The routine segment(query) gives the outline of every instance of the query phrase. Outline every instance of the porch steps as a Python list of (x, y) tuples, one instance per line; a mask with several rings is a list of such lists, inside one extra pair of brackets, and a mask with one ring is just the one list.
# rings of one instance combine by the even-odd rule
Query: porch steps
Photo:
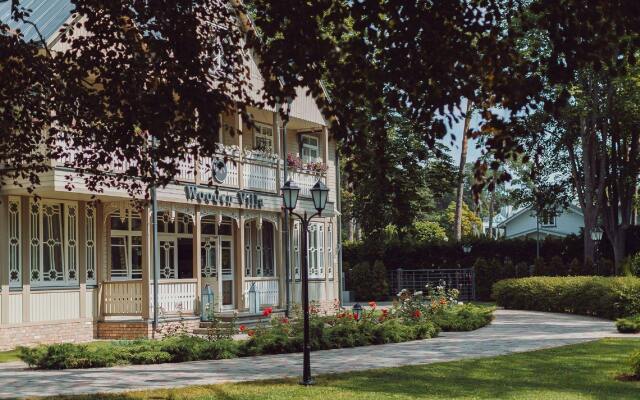
[[(247, 328), (254, 328), (260, 324), (268, 323), (268, 318), (263, 317), (262, 313), (257, 314), (253, 314), (246, 312), (237, 313), (235, 325), (238, 329), (241, 325)], [(233, 313), (224, 312), (216, 315), (221, 321), (218, 326), (222, 329), (228, 327), (232, 322), (234, 318)], [(199, 335), (208, 335), (214, 323), (208, 322), (200, 322), (199, 327), (194, 329), (193, 333)], [(285, 316), (284, 309), (274, 309), (271, 315), (276, 318), (281, 318)]]

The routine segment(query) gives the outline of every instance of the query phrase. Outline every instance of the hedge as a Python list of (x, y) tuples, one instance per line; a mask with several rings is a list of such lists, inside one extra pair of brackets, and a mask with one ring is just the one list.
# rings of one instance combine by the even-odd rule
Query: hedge
[(636, 315), (629, 317), (625, 318), (621, 318), (616, 321), (616, 326), (618, 331), (622, 333), (640, 333), (640, 315)]
[(630, 316), (640, 313), (640, 278), (632, 277), (609, 277), (576, 276), (572, 277), (534, 277), (502, 280), (493, 285), (492, 295), (500, 306), (510, 309), (520, 309), (553, 312), (564, 312), (613, 319)]

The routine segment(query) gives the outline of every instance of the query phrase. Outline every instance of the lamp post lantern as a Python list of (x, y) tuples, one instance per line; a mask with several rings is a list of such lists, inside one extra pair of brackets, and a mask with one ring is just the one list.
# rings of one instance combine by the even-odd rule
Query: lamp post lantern
[(472, 245), (468, 244), (466, 244), (462, 246), (462, 247), (464, 254), (468, 254), (470, 253), (472, 249)]
[(594, 226), (596, 227), (592, 228), (590, 233), (591, 237), (595, 244), (595, 260), (594, 262), (596, 270), (596, 274), (599, 274), (599, 244), (602, 238), (603, 234), (603, 229), (598, 226)]
[(329, 189), (319, 179), (314, 186), (310, 189), (313, 203), (316, 213), (308, 216), (306, 211), (301, 215), (294, 212), (296, 207), (300, 189), (293, 181), (289, 181), (285, 182), (281, 189), (284, 207), (290, 214), (299, 218), (302, 224), (301, 230), (302, 234), (301, 242), (302, 248), (301, 277), (302, 275), (302, 297), (304, 337), (303, 356), (303, 376), (301, 384), (307, 386), (315, 384), (311, 376), (310, 359), (310, 352), (311, 348), (310, 341), (309, 316), (308, 266), (307, 234), (310, 221), (316, 216), (320, 216), (326, 206)]

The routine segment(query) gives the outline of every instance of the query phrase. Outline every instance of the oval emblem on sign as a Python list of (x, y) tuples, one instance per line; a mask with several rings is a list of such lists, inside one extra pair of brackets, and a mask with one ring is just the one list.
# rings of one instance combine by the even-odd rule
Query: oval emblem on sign
[(223, 183), (227, 176), (227, 168), (225, 162), (222, 160), (218, 159), (218, 160), (213, 161), (211, 167), (212, 171), (212, 175), (215, 181), (219, 183)]

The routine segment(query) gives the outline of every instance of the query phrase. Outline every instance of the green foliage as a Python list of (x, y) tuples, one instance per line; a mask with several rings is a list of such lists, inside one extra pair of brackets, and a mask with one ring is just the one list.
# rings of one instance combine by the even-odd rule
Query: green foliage
[(355, 293), (356, 300), (377, 300), (384, 299), (388, 294), (387, 271), (383, 262), (377, 259), (372, 266), (366, 261), (358, 264), (349, 271), (349, 280), (352, 282)]
[(630, 357), (629, 362), (631, 366), (633, 374), (635, 378), (640, 379), (640, 351), (635, 351)]
[(478, 329), (489, 324), (494, 319), (493, 314), (494, 308), (482, 307), (471, 304), (465, 304), (463, 305), (456, 305), (442, 310), (434, 315), (434, 321), (444, 332), (455, 331), (470, 331)]
[(616, 320), (616, 326), (619, 332), (624, 333), (640, 333), (640, 314), (625, 318), (620, 318)]
[(412, 235), (417, 241), (426, 242), (442, 242), (447, 240), (447, 233), (445, 229), (437, 222), (433, 221), (425, 221), (423, 220), (414, 222), (411, 231)]
[[(478, 236), (482, 233), (482, 219), (471, 210), (466, 203), (462, 203), (462, 238), (468, 238)], [(450, 240), (452, 238), (455, 218), (455, 209), (456, 205), (455, 202), (451, 202), (447, 208), (441, 220), (441, 224), (445, 227), (450, 236)]]
[(498, 305), (508, 308), (554, 312), (565, 312), (613, 319), (633, 315), (640, 313), (640, 278), (630, 277), (618, 277), (612, 278), (602, 277), (579, 276), (581, 277), (535, 277), (503, 280), (493, 285), (493, 296), (497, 301)]

